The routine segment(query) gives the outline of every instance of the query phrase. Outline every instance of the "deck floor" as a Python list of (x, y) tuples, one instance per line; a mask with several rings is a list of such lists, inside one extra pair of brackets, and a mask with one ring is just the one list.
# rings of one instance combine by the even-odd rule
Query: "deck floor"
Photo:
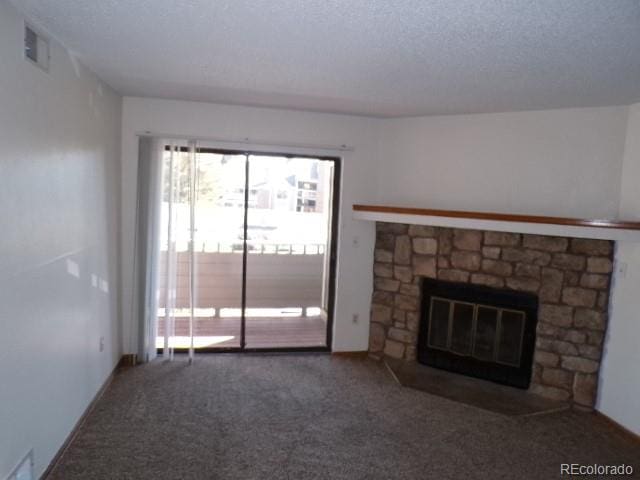
[[(245, 327), (246, 348), (281, 348), (304, 347), (326, 347), (327, 324), (325, 319), (320, 316), (311, 317), (247, 317)], [(240, 332), (241, 326), (239, 318), (196, 318), (194, 322), (194, 348), (227, 348), (240, 346)], [(188, 318), (177, 318), (175, 326), (175, 336), (169, 341), (174, 348), (189, 348)], [(156, 342), (157, 347), (161, 349), (164, 344), (164, 318), (160, 316), (158, 326), (158, 336)]]

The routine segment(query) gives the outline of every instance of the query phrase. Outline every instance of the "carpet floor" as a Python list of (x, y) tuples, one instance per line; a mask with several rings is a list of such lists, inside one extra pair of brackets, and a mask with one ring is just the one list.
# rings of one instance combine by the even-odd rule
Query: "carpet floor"
[(523, 418), (500, 415), (398, 385), (380, 362), (318, 354), (280, 355), (220, 354), (198, 356), (192, 366), (180, 355), (171, 364), (161, 360), (119, 372), (52, 473), (49, 479), (196, 479), (542, 479), (559, 478), (561, 463), (629, 464), (640, 474), (640, 444), (593, 414), (570, 411)]

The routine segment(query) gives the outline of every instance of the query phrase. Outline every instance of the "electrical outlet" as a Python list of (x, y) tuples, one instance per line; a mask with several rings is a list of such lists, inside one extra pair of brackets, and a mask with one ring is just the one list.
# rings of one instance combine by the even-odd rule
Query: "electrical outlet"
[(619, 278), (626, 278), (627, 275), (628, 265), (626, 262), (619, 262), (617, 265), (617, 270)]
[(359, 314), (356, 313), (352, 315), (352, 323), (357, 324), (359, 321)]
[(78, 263), (70, 259), (66, 259), (66, 266), (67, 272), (68, 274), (77, 278), (80, 278), (80, 267)]
[(99, 340), (99, 352), (103, 352), (104, 350), (104, 336), (101, 336)]

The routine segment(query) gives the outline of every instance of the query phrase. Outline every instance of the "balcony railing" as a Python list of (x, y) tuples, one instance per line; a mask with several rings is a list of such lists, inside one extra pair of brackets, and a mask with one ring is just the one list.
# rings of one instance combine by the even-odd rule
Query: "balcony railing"
[[(247, 241), (248, 253), (259, 255), (271, 255), (275, 254), (280, 255), (324, 255), (325, 251), (325, 244), (293, 243), (270, 243), (251, 241)], [(202, 241), (195, 243), (195, 251), (205, 253), (242, 253), (244, 248), (242, 240), (236, 242)], [(187, 240), (180, 240), (176, 242), (176, 252), (185, 252), (189, 250), (189, 245)], [(161, 252), (166, 252), (167, 248), (166, 244), (161, 247)]]
[[(324, 251), (324, 245), (271, 244), (249, 251), (246, 281), (247, 292), (246, 301), (249, 308), (306, 308), (321, 305), (325, 263), (325, 257), (320, 252)], [(242, 304), (242, 261), (241, 250), (233, 250), (230, 245), (211, 243), (208, 250), (199, 251), (196, 256), (195, 270), (196, 274), (195, 282), (196, 308), (202, 309), (213, 308), (217, 311), (228, 308), (239, 308)], [(189, 254), (187, 250), (178, 252), (176, 260), (176, 308), (188, 308), (190, 299)], [(166, 251), (161, 253), (159, 260), (159, 293), (160, 307), (164, 307), (166, 280), (164, 273), (166, 268)]]

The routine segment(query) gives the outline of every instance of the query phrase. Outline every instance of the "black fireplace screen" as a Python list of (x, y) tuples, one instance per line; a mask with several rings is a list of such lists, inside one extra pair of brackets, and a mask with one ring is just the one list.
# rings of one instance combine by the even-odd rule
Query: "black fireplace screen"
[(481, 286), (423, 279), (423, 304), (418, 347), (418, 360), (422, 363), (444, 369), (527, 389), (530, 383), (537, 317), (537, 299), (534, 295), (507, 290), (499, 290)]

